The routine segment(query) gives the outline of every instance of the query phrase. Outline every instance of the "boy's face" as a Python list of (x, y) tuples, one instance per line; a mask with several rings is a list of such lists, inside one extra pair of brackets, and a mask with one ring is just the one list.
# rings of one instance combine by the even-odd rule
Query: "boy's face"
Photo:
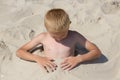
[(65, 32), (58, 32), (52, 33), (54, 32), (49, 32), (49, 33), (55, 40), (59, 41), (67, 37), (68, 31), (63, 31)]

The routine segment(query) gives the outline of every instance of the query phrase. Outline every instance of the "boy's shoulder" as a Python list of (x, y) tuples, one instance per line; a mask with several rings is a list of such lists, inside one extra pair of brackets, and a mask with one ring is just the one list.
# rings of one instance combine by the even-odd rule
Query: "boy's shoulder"
[(39, 37), (45, 37), (47, 34), (47, 32), (43, 32), (41, 33), (40, 33), (36, 36)]
[(77, 39), (85, 40), (86, 38), (80, 33), (76, 31), (69, 30), (70, 33), (72, 37), (76, 38), (74, 39), (78, 38)]
[(76, 31), (70, 30), (69, 31), (70, 33), (77, 36), (82, 36), (82, 34)]
[(32, 39), (36, 39), (34, 38), (39, 39), (44, 39), (46, 37), (47, 33), (48, 32), (43, 32), (38, 34)]

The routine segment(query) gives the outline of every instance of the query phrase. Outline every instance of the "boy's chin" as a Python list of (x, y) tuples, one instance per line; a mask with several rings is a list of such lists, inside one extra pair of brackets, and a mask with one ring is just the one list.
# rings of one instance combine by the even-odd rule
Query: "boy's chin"
[(66, 38), (61, 38), (63, 39), (54, 39), (57, 41), (61, 41), (65, 39)]

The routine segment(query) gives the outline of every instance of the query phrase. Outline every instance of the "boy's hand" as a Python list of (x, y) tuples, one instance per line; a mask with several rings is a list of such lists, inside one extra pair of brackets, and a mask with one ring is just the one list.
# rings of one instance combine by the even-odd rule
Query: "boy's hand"
[(54, 72), (52, 71), (56, 70), (57, 65), (51, 61), (53, 61), (54, 60), (46, 57), (44, 57), (38, 56), (36, 61), (40, 66), (42, 68), (48, 72), (52, 72), (50, 71)]
[(61, 68), (64, 70), (68, 70), (68, 71), (72, 69), (77, 66), (80, 62), (79, 62), (77, 57), (68, 57), (66, 58), (65, 58), (63, 62), (61, 64)]

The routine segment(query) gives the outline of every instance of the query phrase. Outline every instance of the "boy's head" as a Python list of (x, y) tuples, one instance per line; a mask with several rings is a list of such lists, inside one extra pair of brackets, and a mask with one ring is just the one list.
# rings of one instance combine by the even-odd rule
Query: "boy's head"
[(70, 22), (69, 16), (68, 15), (64, 10), (60, 9), (52, 9), (50, 10), (46, 13), (44, 21), (45, 25), (46, 28), (48, 32), (55, 33), (60, 33), (68, 31)]

